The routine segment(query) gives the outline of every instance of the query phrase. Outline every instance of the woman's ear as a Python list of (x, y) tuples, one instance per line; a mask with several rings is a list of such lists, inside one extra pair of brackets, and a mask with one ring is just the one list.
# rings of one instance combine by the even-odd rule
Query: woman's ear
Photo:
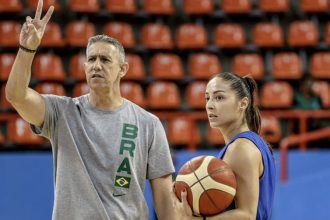
[(240, 109), (244, 110), (247, 109), (247, 108), (249, 104), (249, 99), (247, 97), (243, 97), (245, 98), (242, 98), (239, 104), (240, 105)]

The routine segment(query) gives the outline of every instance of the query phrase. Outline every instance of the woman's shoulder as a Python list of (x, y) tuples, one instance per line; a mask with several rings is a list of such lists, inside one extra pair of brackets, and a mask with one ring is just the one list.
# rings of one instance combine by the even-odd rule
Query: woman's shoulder
[(262, 161), (262, 157), (261, 153), (253, 142), (247, 139), (243, 138), (238, 138), (229, 146), (228, 147), (226, 154), (224, 158), (225, 162), (227, 162), (234, 171), (236, 173), (240, 175), (246, 175), (250, 174), (256, 170), (258, 170), (259, 165)]
[(237, 152), (235, 153), (243, 154), (247, 154), (259, 152), (258, 148), (252, 140), (245, 138), (238, 138), (233, 142), (232, 142), (230, 146), (228, 147), (229, 149), (227, 150), (231, 150)]

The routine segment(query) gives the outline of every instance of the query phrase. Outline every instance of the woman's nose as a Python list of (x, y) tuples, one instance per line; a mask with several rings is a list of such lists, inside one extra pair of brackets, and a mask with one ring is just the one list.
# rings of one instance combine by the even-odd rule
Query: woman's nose
[(206, 109), (213, 109), (213, 104), (211, 100), (207, 100), (209, 101), (206, 101)]

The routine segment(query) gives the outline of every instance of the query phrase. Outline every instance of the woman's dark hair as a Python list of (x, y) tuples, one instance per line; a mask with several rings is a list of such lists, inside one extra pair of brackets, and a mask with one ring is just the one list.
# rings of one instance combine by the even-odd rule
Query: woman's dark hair
[[(228, 72), (225, 72), (217, 74), (211, 79), (216, 78), (220, 78), (224, 80), (225, 81), (230, 83), (230, 88), (234, 90), (238, 98), (241, 99), (245, 97), (247, 97), (249, 101), (248, 108), (247, 106), (245, 118), (247, 122), (248, 126), (250, 130), (255, 132), (255, 133), (259, 134), (261, 125), (261, 117), (259, 109), (256, 105), (254, 101), (254, 95), (257, 94), (257, 85), (254, 79), (248, 76), (242, 77), (239, 76), (233, 73)], [(271, 152), (273, 152), (272, 147), (268, 142), (267, 144)]]
[[(224, 80), (225, 81), (230, 83), (230, 88), (234, 90), (238, 98), (241, 99), (245, 97), (247, 97), (249, 101), (248, 108), (247, 106), (245, 118), (247, 122), (248, 126), (250, 130), (255, 132), (255, 133), (259, 134), (261, 125), (261, 117), (259, 109), (256, 105), (254, 101), (254, 95), (257, 94), (257, 84), (254, 79), (248, 76), (242, 77), (239, 76), (233, 73), (228, 72), (225, 72), (217, 74), (211, 79), (216, 78), (220, 78)], [(271, 152), (273, 152), (272, 150), (272, 146), (268, 143), (267, 144)]]
[(241, 99), (245, 97), (247, 97), (249, 101), (246, 111), (245, 119), (246, 119), (249, 129), (259, 134), (260, 130), (261, 123), (261, 119), (260, 112), (258, 108), (255, 104), (254, 101), (254, 95), (257, 91), (257, 85), (254, 79), (253, 79), (249, 77), (241, 77), (232, 73), (228, 72), (224, 72), (214, 76), (213, 78), (221, 78), (225, 81), (230, 83), (230, 88), (234, 90), (238, 98)]

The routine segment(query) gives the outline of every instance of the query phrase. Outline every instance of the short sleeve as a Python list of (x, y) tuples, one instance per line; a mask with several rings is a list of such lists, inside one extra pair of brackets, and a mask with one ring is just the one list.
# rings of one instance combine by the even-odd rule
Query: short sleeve
[(149, 150), (148, 163), (147, 178), (149, 179), (153, 179), (161, 177), (175, 172), (174, 167), (172, 159), (170, 152), (169, 146), (164, 129), (159, 119), (157, 118), (154, 123), (154, 133)]
[(37, 134), (46, 138), (51, 139), (53, 136), (55, 132), (56, 127), (56, 123), (58, 120), (59, 114), (60, 104), (61, 97), (54, 95), (42, 95), (45, 101), (45, 105), (46, 109), (45, 112), (45, 116), (43, 124), (40, 128), (34, 125), (31, 125), (32, 131)]

